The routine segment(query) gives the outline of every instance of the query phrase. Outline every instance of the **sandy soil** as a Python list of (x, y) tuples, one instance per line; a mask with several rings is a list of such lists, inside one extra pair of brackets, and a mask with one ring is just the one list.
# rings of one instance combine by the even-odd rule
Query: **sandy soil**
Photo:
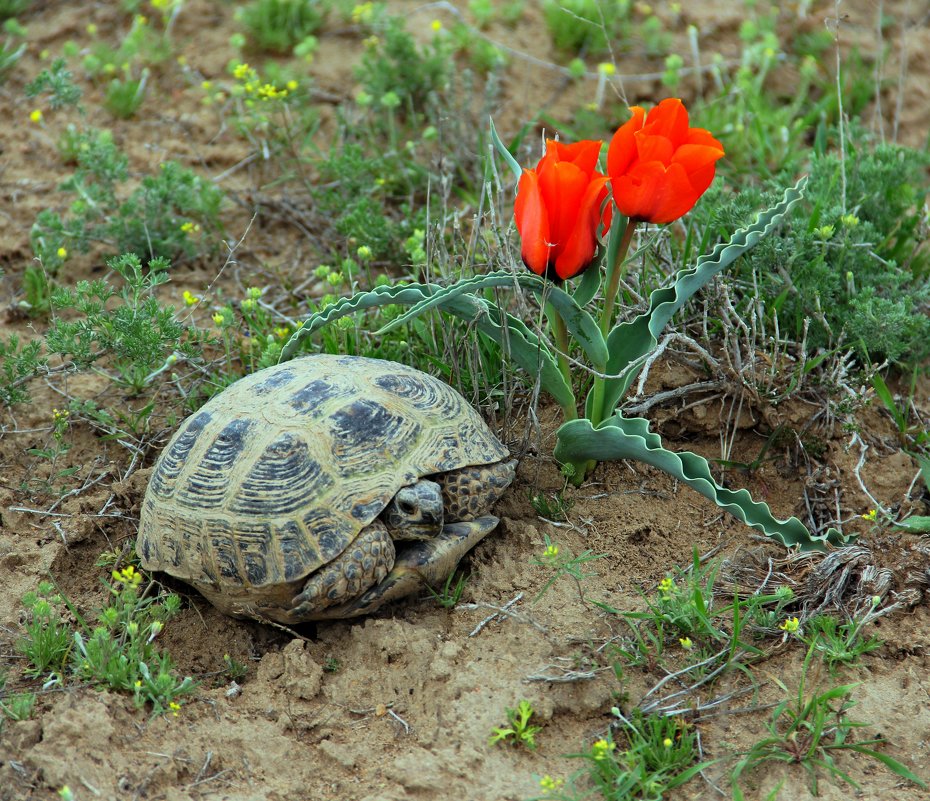
[[(185, 596), (184, 610), (161, 635), (181, 672), (200, 679), (200, 689), (179, 715), (151, 719), (125, 696), (74, 685), (41, 693), (33, 718), (0, 728), (0, 800), (53, 800), (65, 784), (81, 799), (290, 799), (299, 797), (359, 801), (451, 798), (498, 801), (538, 796), (540, 775), (567, 776), (581, 766), (565, 755), (579, 752), (608, 729), (611, 705), (634, 706), (662, 674), (631, 668), (619, 684), (603, 646), (624, 631), (619, 622), (591, 605), (597, 601), (633, 610), (668, 572), (688, 564), (693, 550), (735, 558), (760, 545), (747, 529), (663, 474), (638, 464), (601, 466), (587, 485), (565, 491), (573, 505), (566, 524), (541, 520), (528, 500), (532, 493), (559, 491), (562, 482), (550, 457), (554, 417), (544, 408), (539, 440), (509, 442), (522, 458), (518, 480), (497, 507), (503, 523), (462, 564), (471, 577), (459, 608), (445, 611), (429, 598), (415, 598), (362, 620), (303, 626), (295, 633), (224, 617), (184, 585), (167, 582)], [(103, 602), (105, 570), (94, 565), (101, 553), (131, 544), (154, 450), (130, 468), (126, 451), (75, 425), (69, 459), (82, 481), (101, 479), (44, 514), (54, 500), (23, 487), (24, 480), (44, 477), (44, 466), (26, 451), (48, 442), (50, 411), (66, 393), (90, 398), (102, 390), (92, 376), (34, 382), (34, 403), (3, 413), (0, 452), (0, 668), (9, 672), (9, 690), (36, 686), (21, 677), (22, 659), (15, 651), (24, 594), (51, 575), (80, 611), (90, 613)], [(82, 37), (90, 20), (104, 38), (122, 27), (125, 17), (110, 4), (38, 2), (27, 18), (30, 51), (0, 91), (0, 255), (4, 334), (42, 332), (44, 322), (17, 314), (22, 272), (31, 257), (28, 230), (38, 210), (65, 202), (55, 188), (62, 174), (53, 146), (58, 128), (29, 128), (23, 84), (40, 69), (39, 51)], [(865, 732), (888, 738), (884, 750), (930, 780), (930, 617), (919, 589), (898, 597), (929, 566), (918, 538), (904, 533), (874, 540), (857, 520), (868, 562), (893, 571), (886, 604), (901, 600), (903, 609), (874, 624), (885, 644), (842, 680), (856, 683), (854, 718), (873, 723)], [(133, 121), (114, 121), (87, 95), (89, 123), (110, 126), (140, 173), (171, 157), (216, 176), (239, 162), (248, 151), (200, 105), (200, 94), (171, 64), (154, 77), (157, 88)], [(897, 119), (900, 140), (916, 146), (927, 141), (930, 40), (923, 3), (886, 2), (894, 23), (887, 29), (881, 114), (889, 134)], [(568, 114), (595, 85), (562, 88), (557, 72), (520, 56), (546, 59), (545, 36), (534, 2), (516, 29), (492, 28), (487, 34), (518, 52), (505, 78), (499, 125), (512, 129), (545, 105), (553, 116)], [(904, 501), (916, 471), (915, 462), (899, 450), (890, 419), (866, 406), (858, 419), (869, 449), (860, 477), (873, 494), (890, 508)], [(233, 5), (191, 0), (177, 21), (176, 40), (190, 67), (207, 79), (223, 76)], [(736, 472), (726, 477), (763, 497), (779, 516), (804, 513), (803, 493), (811, 475), (786, 448), (748, 478)], [(224, 274), (217, 288), (233, 293), (270, 269), (300, 269), (286, 253), (300, 244), (293, 233), (271, 223), (254, 229), (235, 269)], [(654, 419), (671, 444), (718, 458), (726, 411), (718, 402), (690, 410), (658, 409)], [(818, 477), (835, 482), (842, 518), (852, 519), (869, 507), (854, 474), (861, 453), (841, 430), (825, 432)], [(338, 99), (354, 92), (350, 67), (362, 46), (349, 32), (326, 29), (312, 72), (321, 91)], [(763, 735), (766, 712), (715, 715), (697, 724), (706, 758), (726, 758)], [(837, 762), (862, 788), (857, 798), (909, 801), (930, 797), (869, 760), (846, 755)], [(677, 32), (694, 22), (727, 58), (738, 54), (738, 4), (689, 4)], [(564, 578), (538, 598), (550, 574), (533, 563), (548, 536), (567, 552), (601, 554), (581, 588)], [(543, 728), (535, 751), (487, 745), (492, 728), (504, 723), (504, 708), (529, 699)], [(756, 670), (759, 704), (779, 698), (775, 676), (792, 688), (799, 680), (803, 649), (782, 648)], [(806, 773), (791, 766), (754, 773), (745, 785), (747, 799), (764, 798), (781, 784), (780, 799), (809, 798)], [(842, 42), (875, 53), (875, 2), (843, 2)], [(623, 63), (617, 87), (630, 102), (653, 99), (660, 91), (656, 64), (637, 57)], [(715, 799), (732, 762), (722, 761), (672, 796), (676, 799)], [(752, 461), (770, 430), (746, 417), (731, 458)], [(173, 274), (175, 294), (213, 282), (219, 265), (196, 263)], [(398, 2), (417, 31), (450, 11)], [(798, 26), (821, 27), (834, 4), (815, 2)], [(230, 683), (223, 672), (226, 653), (249, 668), (240, 684)], [(651, 391), (688, 380), (674, 364), (650, 383)], [(246, 204), (228, 215), (229, 230), (242, 232), (250, 212)], [(853, 791), (823, 780), (820, 798), (847, 799)], [(746, 684), (734, 674), (701, 701)], [(809, 408), (779, 408), (780, 419), (806, 418)], [(99, 264), (78, 265), (72, 279), (100, 274)], [(785, 572), (803, 587), (808, 568), (796, 567)], [(926, 382), (914, 400), (925, 409), (930, 401)], [(230, 187), (243, 191), (249, 176), (237, 175)], [(557, 682), (571, 668), (584, 678)], [(852, 570), (851, 595), (863, 571)], [(739, 697), (727, 709), (748, 705)]]

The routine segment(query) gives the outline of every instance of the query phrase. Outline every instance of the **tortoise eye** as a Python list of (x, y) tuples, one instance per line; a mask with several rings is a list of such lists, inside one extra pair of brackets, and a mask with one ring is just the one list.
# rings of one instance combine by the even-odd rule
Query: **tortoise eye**
[(407, 500), (400, 500), (397, 505), (399, 510), (404, 514), (409, 515), (413, 515), (416, 511), (416, 507), (411, 501)]

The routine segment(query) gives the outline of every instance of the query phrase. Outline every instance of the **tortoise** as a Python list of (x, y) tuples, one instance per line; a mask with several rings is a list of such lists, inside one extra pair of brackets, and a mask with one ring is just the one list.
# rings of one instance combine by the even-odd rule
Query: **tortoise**
[(425, 585), (437, 585), (453, 572), (460, 558), (499, 524), (489, 511), (514, 479), (516, 462), (474, 409), (451, 386), (416, 369), (378, 359), (321, 354), (293, 360), (258, 371), (232, 384), (184, 421), (156, 461), (141, 508), (137, 548), (144, 569), (164, 571), (189, 583), (225, 614), (287, 623), (352, 617), (375, 611), (387, 602), (415, 593)]

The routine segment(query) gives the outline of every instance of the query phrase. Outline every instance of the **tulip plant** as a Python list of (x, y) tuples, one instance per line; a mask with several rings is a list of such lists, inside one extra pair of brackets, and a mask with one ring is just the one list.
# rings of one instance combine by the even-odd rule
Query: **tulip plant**
[[(522, 169), (500, 141), (491, 124), (492, 139), (518, 180), (514, 215), (521, 242), (521, 256), (529, 272), (498, 271), (461, 280), (448, 287), (426, 282), (383, 286), (342, 299), (308, 318), (283, 349), (281, 360), (293, 357), (301, 340), (325, 324), (361, 309), (392, 303), (413, 307), (390, 324), (389, 329), (432, 308), (463, 318), (503, 346), (511, 359), (540, 380), (540, 385), (562, 408), (564, 421), (558, 432), (554, 456), (579, 485), (599, 461), (637, 459), (662, 469), (709, 498), (747, 524), (784, 543), (807, 549), (823, 549), (826, 542), (841, 544), (846, 538), (836, 529), (814, 537), (798, 518), (775, 519), (766, 503), (754, 502), (746, 490), (731, 491), (715, 482), (706, 459), (693, 453), (667, 451), (644, 418), (624, 418), (617, 408), (649, 356), (657, 348), (659, 335), (672, 316), (705, 284), (774, 229), (801, 198), (805, 179), (786, 191), (781, 201), (758, 215), (757, 220), (677, 274), (672, 285), (652, 292), (647, 310), (630, 320), (619, 319), (615, 308), (626, 257), (638, 223), (668, 224), (689, 211), (714, 180), (716, 162), (725, 155), (721, 143), (705, 130), (690, 127), (687, 110), (680, 100), (667, 98), (649, 112), (632, 106), (630, 119), (617, 130), (608, 146), (605, 175), (597, 170), (602, 142), (586, 141), (568, 144), (548, 140), (545, 153), (534, 169)], [(517, 286), (538, 296), (545, 309), (551, 338), (535, 332), (522, 320), (485, 297), (485, 288)], [(581, 409), (574, 392), (572, 340), (589, 363), (590, 387)]]

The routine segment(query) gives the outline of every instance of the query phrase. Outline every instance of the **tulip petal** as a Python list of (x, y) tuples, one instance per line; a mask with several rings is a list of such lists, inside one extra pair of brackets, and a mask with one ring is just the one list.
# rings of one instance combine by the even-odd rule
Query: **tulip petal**
[(546, 159), (553, 157), (555, 161), (563, 161), (572, 163), (590, 177), (595, 170), (602, 145), (602, 142), (595, 140), (584, 140), (571, 144), (566, 144), (552, 140), (546, 140)]
[(614, 201), (619, 211), (632, 220), (653, 221), (653, 214), (658, 204), (657, 194), (661, 191), (659, 186), (665, 181), (665, 168), (660, 162), (648, 162), (646, 163), (636, 163), (625, 175), (611, 176), (611, 182)]
[(723, 150), (701, 145), (683, 145), (675, 153), (672, 160), (672, 164), (680, 164), (689, 178), (693, 190), (700, 196), (710, 185), (714, 178), (716, 161), (723, 157)]
[(626, 172), (637, 156), (637, 148), (635, 134), (642, 128), (645, 117), (645, 110), (637, 105), (630, 108), (632, 116), (628, 121), (619, 127), (613, 136), (608, 148), (607, 165), (610, 176), (620, 175)]
[(651, 222), (658, 224), (663, 224), (676, 220), (692, 209), (699, 197), (707, 187), (696, 192), (688, 176), (681, 164), (672, 164), (666, 171), (663, 179), (657, 188), (655, 200), (655, 205)]
[(555, 162), (550, 164), (539, 178), (539, 184), (543, 202), (548, 213), (551, 241), (555, 248), (555, 252), (550, 253), (550, 259), (555, 258), (571, 235), (578, 222), (580, 205), (589, 181), (588, 177), (576, 166), (569, 162)]
[(681, 100), (677, 98), (667, 98), (649, 111), (644, 128), (644, 132), (650, 135), (663, 136), (669, 139), (675, 148), (686, 141), (689, 130), (689, 118), (687, 110)]
[(569, 236), (564, 242), (559, 242), (559, 253), (555, 261), (555, 271), (560, 278), (565, 279), (578, 275), (592, 262), (597, 246), (596, 234), (601, 215), (600, 210), (602, 202), (606, 195), (606, 176), (600, 176), (588, 183), (578, 209), (578, 216)]
[(533, 170), (524, 170), (519, 182), (514, 211), (516, 225), (522, 241), (521, 254), (523, 261), (529, 269), (540, 275), (544, 275), (548, 264), (551, 246), (549, 217), (544, 203), (537, 173)]
[(688, 134), (682, 145), (701, 145), (717, 149), (723, 152), (724, 149), (721, 143), (707, 130), (700, 128), (690, 128)]
[(657, 161), (666, 166), (671, 163), (675, 149), (671, 140), (661, 135), (646, 135), (644, 131), (636, 134), (636, 143), (639, 162)]

